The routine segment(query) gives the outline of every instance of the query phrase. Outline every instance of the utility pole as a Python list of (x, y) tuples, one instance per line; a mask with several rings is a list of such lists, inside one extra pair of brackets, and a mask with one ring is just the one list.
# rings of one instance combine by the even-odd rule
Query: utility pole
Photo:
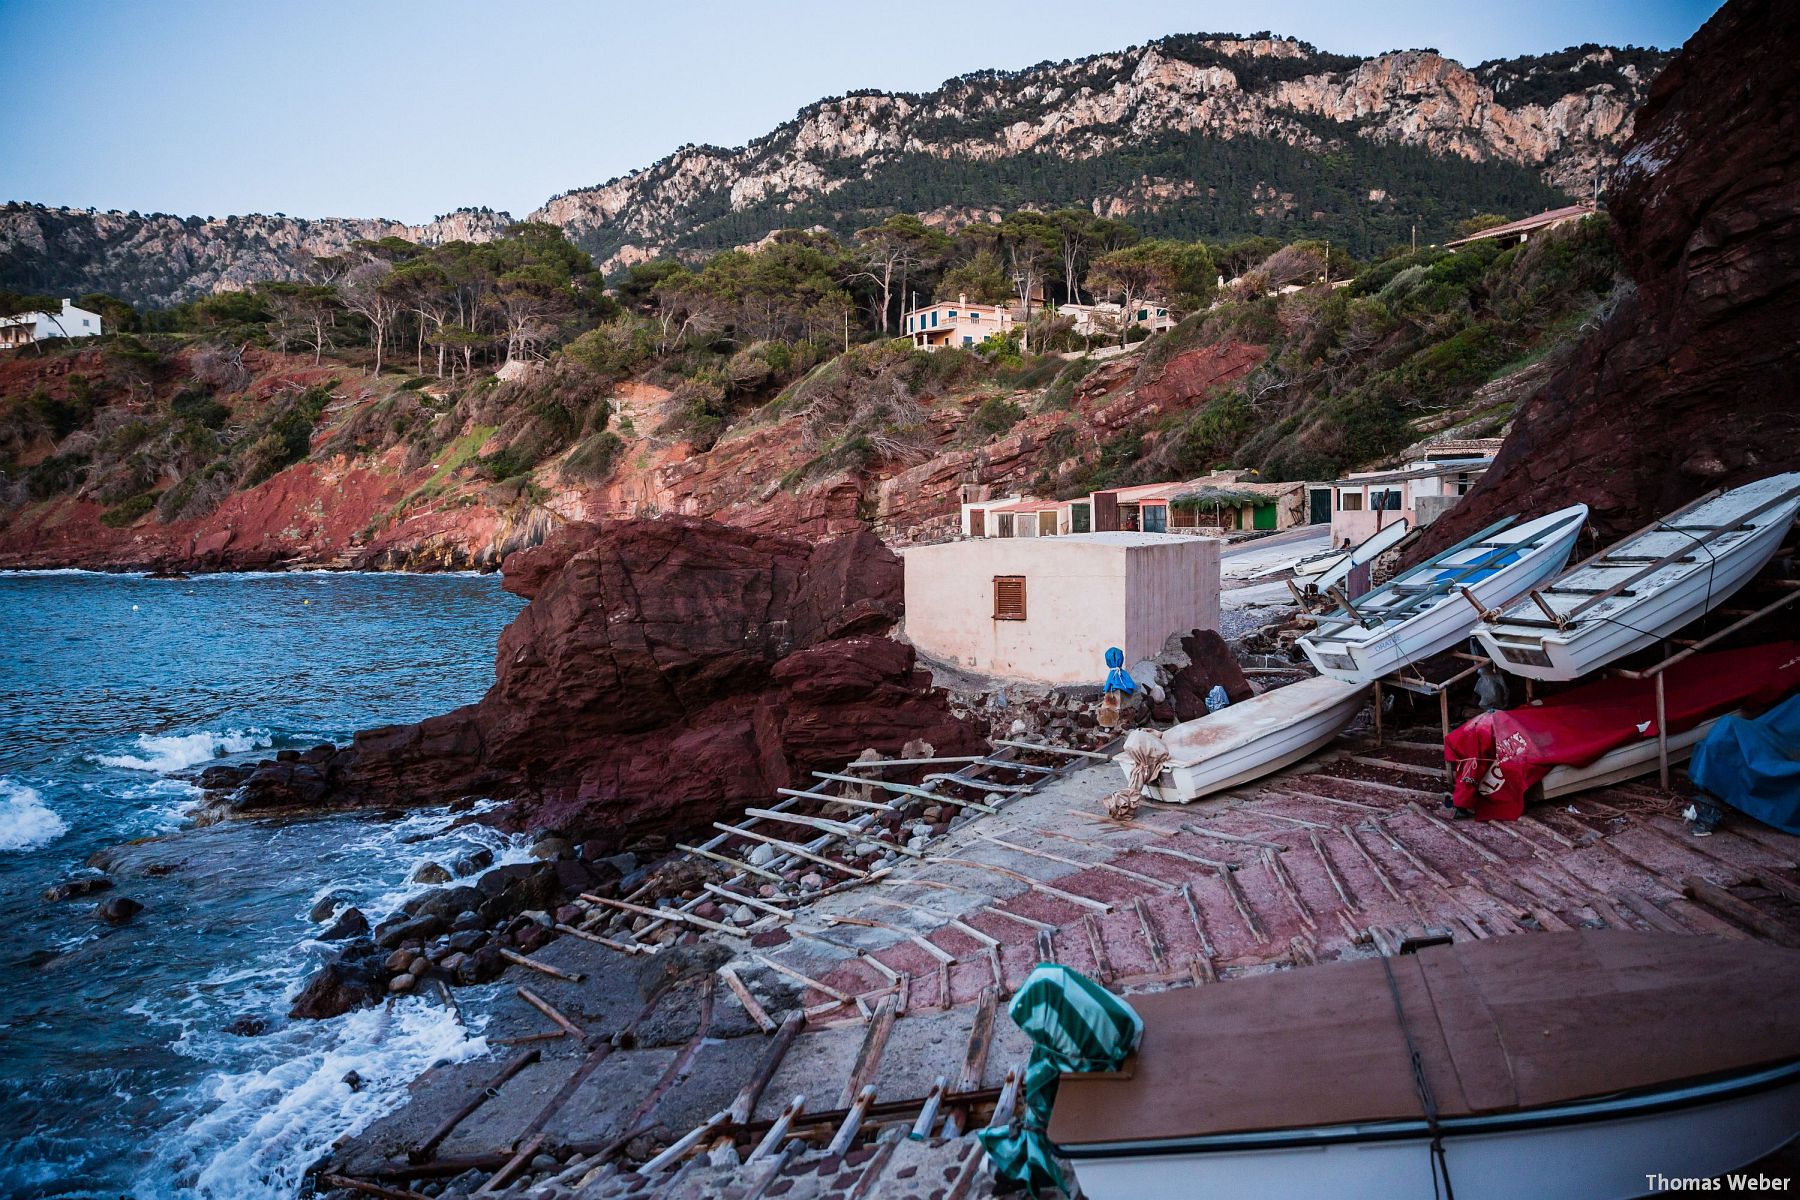
[(1416, 234), (1416, 222), (1411, 225), (1411, 252), (1416, 254), (1417, 245)]

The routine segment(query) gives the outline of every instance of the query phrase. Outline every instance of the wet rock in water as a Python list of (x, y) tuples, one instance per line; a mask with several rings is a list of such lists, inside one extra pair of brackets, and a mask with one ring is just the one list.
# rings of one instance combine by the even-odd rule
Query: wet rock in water
[(462, 964), (466, 960), (467, 955), (459, 952), (447, 954), (437, 965), (444, 972), (456, 980)]
[(110, 890), (114, 887), (113, 881), (101, 875), (75, 877), (54, 885), (43, 892), (43, 899), (50, 902), (56, 902), (91, 895)]
[(374, 1003), (385, 993), (384, 976), (379, 957), (373, 944), (365, 940), (352, 943), (314, 974), (296, 997), (288, 1015), (296, 1019), (325, 1019)]
[(430, 969), (431, 964), (424, 956), (413, 957), (408, 967), (406, 973), (418, 978), (424, 976)]
[(465, 930), (450, 935), (446, 942), (447, 951), (465, 953), (478, 949), (487, 943), (489, 935), (483, 930)]
[(449, 882), (453, 874), (445, 867), (433, 861), (428, 861), (417, 868), (410, 878), (410, 882), (422, 884), (441, 884)]
[(364, 1081), (358, 1072), (354, 1070), (349, 1071), (342, 1077), (342, 1081), (352, 1093), (361, 1091)]
[(319, 939), (325, 941), (340, 941), (362, 936), (370, 932), (370, 927), (366, 917), (358, 908), (351, 907), (344, 910), (330, 927), (319, 934)]
[(450, 927), (453, 933), (484, 930), (485, 926), (484, 922), (478, 911), (470, 911), (459, 912), (452, 921)]
[(453, 887), (440, 888), (412, 898), (402, 908), (408, 916), (437, 916), (449, 921), (457, 917), (460, 913), (478, 910), (485, 897), (478, 888), (466, 884)]
[(415, 985), (416, 981), (415, 977), (409, 973), (402, 973), (393, 977), (388, 984), (388, 992), (393, 993), (402, 993), (411, 991)]
[(349, 904), (354, 899), (348, 891), (336, 890), (319, 899), (310, 910), (309, 917), (315, 923), (326, 923), (338, 909)]
[(399, 949), (394, 951), (385, 958), (382, 965), (388, 973), (402, 973), (406, 971), (414, 956), (410, 950)]
[(492, 851), (485, 848), (480, 848), (455, 860), (451, 865), (451, 869), (455, 876), (462, 877), (476, 874), (487, 869), (493, 865), (494, 855)]
[(376, 928), (374, 938), (377, 945), (384, 949), (392, 949), (408, 941), (423, 942), (446, 931), (449, 923), (442, 917), (432, 913), (407, 919), (389, 919)]
[(235, 1036), (246, 1037), (260, 1036), (268, 1030), (268, 1022), (258, 1015), (244, 1014), (234, 1019), (226, 1025), (224, 1031)]
[(119, 896), (111, 898), (101, 903), (96, 909), (96, 918), (110, 925), (121, 925), (128, 922), (144, 909), (144, 905), (128, 897)]

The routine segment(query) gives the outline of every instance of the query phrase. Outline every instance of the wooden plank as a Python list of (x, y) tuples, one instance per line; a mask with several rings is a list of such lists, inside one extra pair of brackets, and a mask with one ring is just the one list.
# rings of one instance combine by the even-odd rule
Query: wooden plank
[(703, 928), (741, 938), (748, 938), (748, 934), (739, 929), (703, 918), (676, 908), (656, 908), (637, 904), (627, 901), (611, 899), (581, 892), (581, 899), (606, 907), (658, 918), (677, 920)]
[(1335, 892), (1346, 909), (1353, 912), (1357, 910), (1357, 906), (1331, 860), (1317, 832), (1309, 835), (1312, 848)]
[(782, 787), (775, 789), (777, 794), (797, 799), (808, 799), (827, 804), (835, 804), (874, 811), (889, 813), (896, 811), (896, 803), (868, 801), (857, 798), (833, 795), (815, 791), (801, 790)]
[(1112, 906), (1108, 903), (1067, 891), (1042, 882), (1016, 871), (998, 865), (971, 859), (944, 856), (931, 858), (930, 862), (964, 867), (1003, 876), (1026, 884), (1031, 890), (1062, 899), (1093, 911), (1108, 913), (1112, 911)]
[[(714, 821), (713, 827), (737, 836), (768, 844), (784, 852), (810, 861), (855, 878), (868, 879), (868, 872), (824, 857), (791, 842), (768, 835), (741, 829)], [(665, 914), (671, 910), (661, 910), (659, 915)]]
[(990, 835), (984, 835), (983, 840), (1012, 851), (1074, 867), (1083, 870), (1104, 870), (1154, 887), (1160, 890), (1166, 888), (1167, 881), (1105, 862), (1086, 862), (1040, 850), (1036, 850)]
[(562, 923), (558, 923), (553, 927), (562, 933), (630, 955), (651, 954), (656, 952), (654, 947), (640, 944), (623, 942)]
[(1247, 900), (1236, 883), (1232, 872), (1221, 870), (1216, 874), (1237, 912), (1257, 943), (1266, 943), (1269, 939), (1263, 930)]
[(1376, 769), (1388, 770), (1442, 780), (1443, 774), (1443, 767), (1428, 768), (1370, 756), (1349, 755), (1347, 761)]
[(539, 1133), (519, 1146), (513, 1155), (474, 1195), (492, 1195), (499, 1191), (516, 1176), (535, 1155), (546, 1139), (546, 1135)]
[(866, 842), (894, 852), (916, 858), (923, 857), (922, 852), (883, 839), (869, 832), (867, 828), (826, 818), (776, 811), (754, 807), (748, 807), (744, 810), (747, 815), (773, 821), (789, 823), (830, 833), (846, 839)]
[(814, 771), (813, 775), (818, 778), (866, 785), (901, 794), (925, 799), (934, 803), (947, 803), (958, 807), (969, 808), (989, 814), (997, 812), (994, 808), (977, 802), (948, 796), (919, 787), (832, 773)]
[(1265, 791), (1276, 796), (1296, 798), (1311, 802), (1321, 802), (1362, 812), (1386, 815), (1390, 810), (1378, 806), (1345, 799), (1315, 791), (1310, 791), (1294, 786), (1307, 777), (1302, 776), (1281, 780), (1281, 787), (1266, 787)]
[(1141, 899), (1133, 899), (1132, 904), (1138, 920), (1155, 969), (1159, 973), (1165, 970), (1166, 947)]
[[(776, 1024), (734, 970), (728, 965), (720, 968), (718, 972), (750, 1017), (765, 1033), (776, 1030)], [(790, 1021), (798, 1014), (790, 1014)], [(745, 1120), (748, 1116), (737, 1119)]]
[(1476, 842), (1468, 836), (1448, 823), (1430, 814), (1416, 803), (1409, 803), (1405, 807), (1426, 823), (1445, 835), (1473, 852), (1484, 861), (1497, 865), (1504, 865), (1506, 860), (1486, 847)]
[(490, 1098), (497, 1095), (504, 1084), (526, 1067), (539, 1060), (542, 1051), (534, 1047), (520, 1051), (505, 1063), (485, 1085), (476, 1091), (419, 1143), (408, 1151), (408, 1161), (414, 1164), (426, 1162), (432, 1158), (437, 1145)]
[(1793, 947), (1800, 944), (1800, 940), (1791, 929), (1725, 889), (1698, 875), (1688, 875), (1682, 879), (1683, 890), (1689, 896), (1726, 917), (1782, 946)]
[(1285, 852), (1289, 847), (1282, 844), (1252, 837), (1230, 834), (1185, 822), (1178, 825), (1182, 831), (1199, 836), (1207, 837), (1230, 843), (1248, 845), (1260, 849), (1265, 849)]
[(839, 1107), (850, 1107), (875, 1076), (897, 1017), (897, 1003), (893, 996), (881, 1002), (872, 1021), (868, 1024), (864, 1038), (845, 1084)]
[(1087, 938), (1091, 954), (1096, 964), (1096, 979), (1103, 985), (1110, 982), (1116, 974), (1106, 949), (1103, 933), (1098, 926), (1096, 918), (1091, 914), (1084, 914), (1081, 923)]
[(676, 849), (682, 852), (702, 857), (763, 878), (779, 884), (785, 880), (781, 874), (747, 862), (719, 854), (712, 850), (677, 842)]
[(1634, 891), (1628, 890), (1617, 893), (1616, 900), (1654, 929), (1662, 932), (1686, 934), (1693, 933), (1691, 929), (1666, 913), (1651, 900)]
[(550, 1019), (565, 1032), (579, 1040), (586, 1041), (588, 1033), (538, 995), (522, 986), (515, 989), (518, 996)]
[(990, 744), (1029, 750), (1039, 752), (1106, 761), (1110, 761), (1112, 756), (1104, 753), (1057, 746), (1046, 745), (1006, 739), (992, 739)]
[(1401, 895), (1387, 872), (1364, 846), (1359, 841), (1350, 825), (1340, 826), (1340, 832), (1354, 849), (1367, 867), (1391, 898), (1397, 901), (1401, 899)]
[(1317, 929), (1317, 925), (1308, 906), (1298, 892), (1290, 876), (1275, 852), (1263, 851), (1263, 860), (1265, 870), (1269, 873), (1295, 910), (1301, 922), (1309, 928)]
[(1233, 864), (1169, 848), (1151, 845), (1141, 845), (1133, 848), (1133, 852), (1151, 853), (1173, 858), (1216, 870), (1233, 868)]
[(855, 998), (847, 994), (763, 955), (751, 955), (756, 961), (809, 987), (842, 1003), (853, 1003)]
[(1677, 898), (1667, 904), (1667, 911), (1695, 931), (1702, 933), (1710, 933), (1736, 940), (1750, 940), (1751, 935), (1742, 929), (1718, 916), (1707, 908), (1684, 898)]
[(1186, 905), (1203, 954), (1209, 961), (1216, 953), (1209, 937), (1197, 903), (1192, 893), (1191, 884), (1185, 883), (1177, 890)]
[(510, 962), (523, 966), (556, 979), (572, 983), (581, 983), (585, 977), (582, 973), (565, 971), (507, 948), (501, 947), (498, 952)]
[(1382, 834), (1397, 852), (1401, 854), (1408, 862), (1426, 878), (1441, 886), (1449, 886), (1449, 880), (1428, 864), (1401, 841), (1396, 832), (1385, 826), (1378, 826), (1377, 831)]

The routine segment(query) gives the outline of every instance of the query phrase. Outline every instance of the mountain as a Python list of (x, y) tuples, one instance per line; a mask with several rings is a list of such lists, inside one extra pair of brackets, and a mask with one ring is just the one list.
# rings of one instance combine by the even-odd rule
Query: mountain
[[(901, 210), (952, 228), (1021, 207), (1077, 205), (1129, 220), (1147, 234), (1221, 239), (1251, 234), (1328, 236), (1358, 255), (1410, 238), (1440, 241), (1461, 218), (1486, 210), (1518, 215), (1588, 192), (1630, 131), (1631, 115), (1668, 53), (1590, 45), (1468, 68), (1429, 49), (1358, 58), (1271, 36), (1179, 35), (1122, 51), (1013, 71), (966, 74), (927, 94), (862, 92), (819, 102), (740, 150), (692, 145), (625, 177), (555, 196), (528, 218), (558, 224), (609, 271), (670, 253), (711, 251), (756, 242), (776, 228), (819, 226), (843, 236)], [(102, 289), (141, 304), (167, 305), (265, 278), (299, 278), (310, 254), (339, 252), (358, 238), (393, 236), (428, 242), (489, 237), (511, 218), (487, 209), (463, 209), (421, 227), (382, 220), (233, 217), (220, 220), (60, 209), (15, 202), (0, 209), (0, 288), (71, 295)]]

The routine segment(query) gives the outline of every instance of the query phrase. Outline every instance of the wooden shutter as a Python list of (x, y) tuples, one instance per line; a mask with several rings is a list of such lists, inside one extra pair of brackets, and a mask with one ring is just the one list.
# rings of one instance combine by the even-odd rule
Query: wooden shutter
[(994, 576), (994, 620), (1025, 620), (1027, 615), (1026, 596), (1026, 579), (1021, 576)]

